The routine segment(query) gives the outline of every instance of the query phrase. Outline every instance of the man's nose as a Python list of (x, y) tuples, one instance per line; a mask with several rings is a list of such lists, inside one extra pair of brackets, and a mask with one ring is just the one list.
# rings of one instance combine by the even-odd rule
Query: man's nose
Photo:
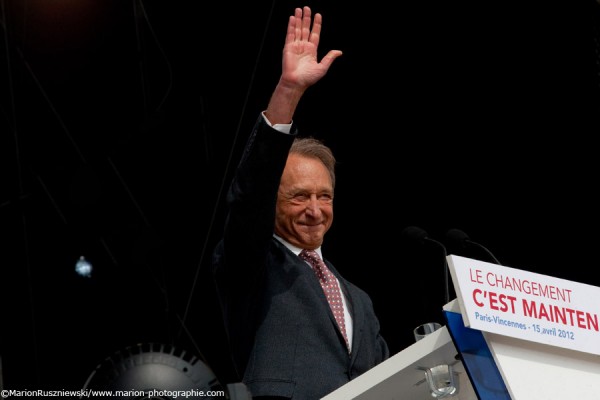
[(314, 217), (320, 215), (321, 211), (320, 207), (319, 202), (316, 195), (311, 195), (310, 199), (308, 202), (307, 208), (306, 210), (309, 215)]

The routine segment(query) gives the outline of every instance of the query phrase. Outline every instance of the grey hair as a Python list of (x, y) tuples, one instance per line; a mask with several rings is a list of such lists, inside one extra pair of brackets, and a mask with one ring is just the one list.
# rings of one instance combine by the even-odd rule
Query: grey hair
[(320, 160), (325, 166), (329, 173), (333, 188), (335, 188), (335, 170), (336, 160), (331, 149), (320, 140), (310, 137), (296, 137), (288, 153), (295, 153), (303, 156)]

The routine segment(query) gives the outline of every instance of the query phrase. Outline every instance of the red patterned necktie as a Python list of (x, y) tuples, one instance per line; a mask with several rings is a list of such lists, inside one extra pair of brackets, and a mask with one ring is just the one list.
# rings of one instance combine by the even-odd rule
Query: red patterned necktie
[(315, 251), (311, 250), (301, 250), (300, 257), (311, 265), (318, 278), (323, 289), (331, 309), (348, 348), (349, 348), (349, 343), (346, 331), (343, 305), (339, 286), (335, 277), (327, 267), (323, 261)]

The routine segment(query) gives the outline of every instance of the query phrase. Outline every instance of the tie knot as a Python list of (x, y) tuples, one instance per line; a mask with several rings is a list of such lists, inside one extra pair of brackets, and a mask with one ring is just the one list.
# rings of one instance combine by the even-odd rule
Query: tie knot
[(305, 250), (307, 249), (301, 251), (299, 255), (301, 258), (310, 264), (320, 281), (326, 283), (332, 278), (332, 275), (321, 258), (316, 251), (312, 250)]
[(320, 264), (322, 261), (320, 257), (316, 251), (305, 249), (301, 251), (300, 256), (303, 260), (308, 261), (311, 265)]

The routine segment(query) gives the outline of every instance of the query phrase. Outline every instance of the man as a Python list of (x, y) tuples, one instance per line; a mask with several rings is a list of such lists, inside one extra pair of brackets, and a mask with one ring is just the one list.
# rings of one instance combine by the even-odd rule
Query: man
[[(322, 240), (333, 222), (334, 174), (335, 159), (329, 148), (314, 138), (297, 138), (298, 130), (291, 119), (304, 92), (324, 76), (335, 59), (343, 53), (333, 49), (318, 63), (317, 52), (321, 32), (322, 16), (316, 13), (312, 22), (310, 7), (297, 8), (289, 20), (283, 53), (282, 74), (265, 111), (259, 116), (247, 144), (227, 196), (229, 209), (223, 238), (215, 250), (213, 262), (216, 281), (234, 364), (243, 381), (256, 399), (275, 399), (316, 400), (326, 395), (389, 357), (389, 349), (379, 330), (379, 323), (368, 295), (342, 277), (330, 263), (320, 264)], [(303, 249), (316, 251), (317, 255), (304, 256)], [(337, 297), (333, 306), (328, 303), (328, 296)]]

